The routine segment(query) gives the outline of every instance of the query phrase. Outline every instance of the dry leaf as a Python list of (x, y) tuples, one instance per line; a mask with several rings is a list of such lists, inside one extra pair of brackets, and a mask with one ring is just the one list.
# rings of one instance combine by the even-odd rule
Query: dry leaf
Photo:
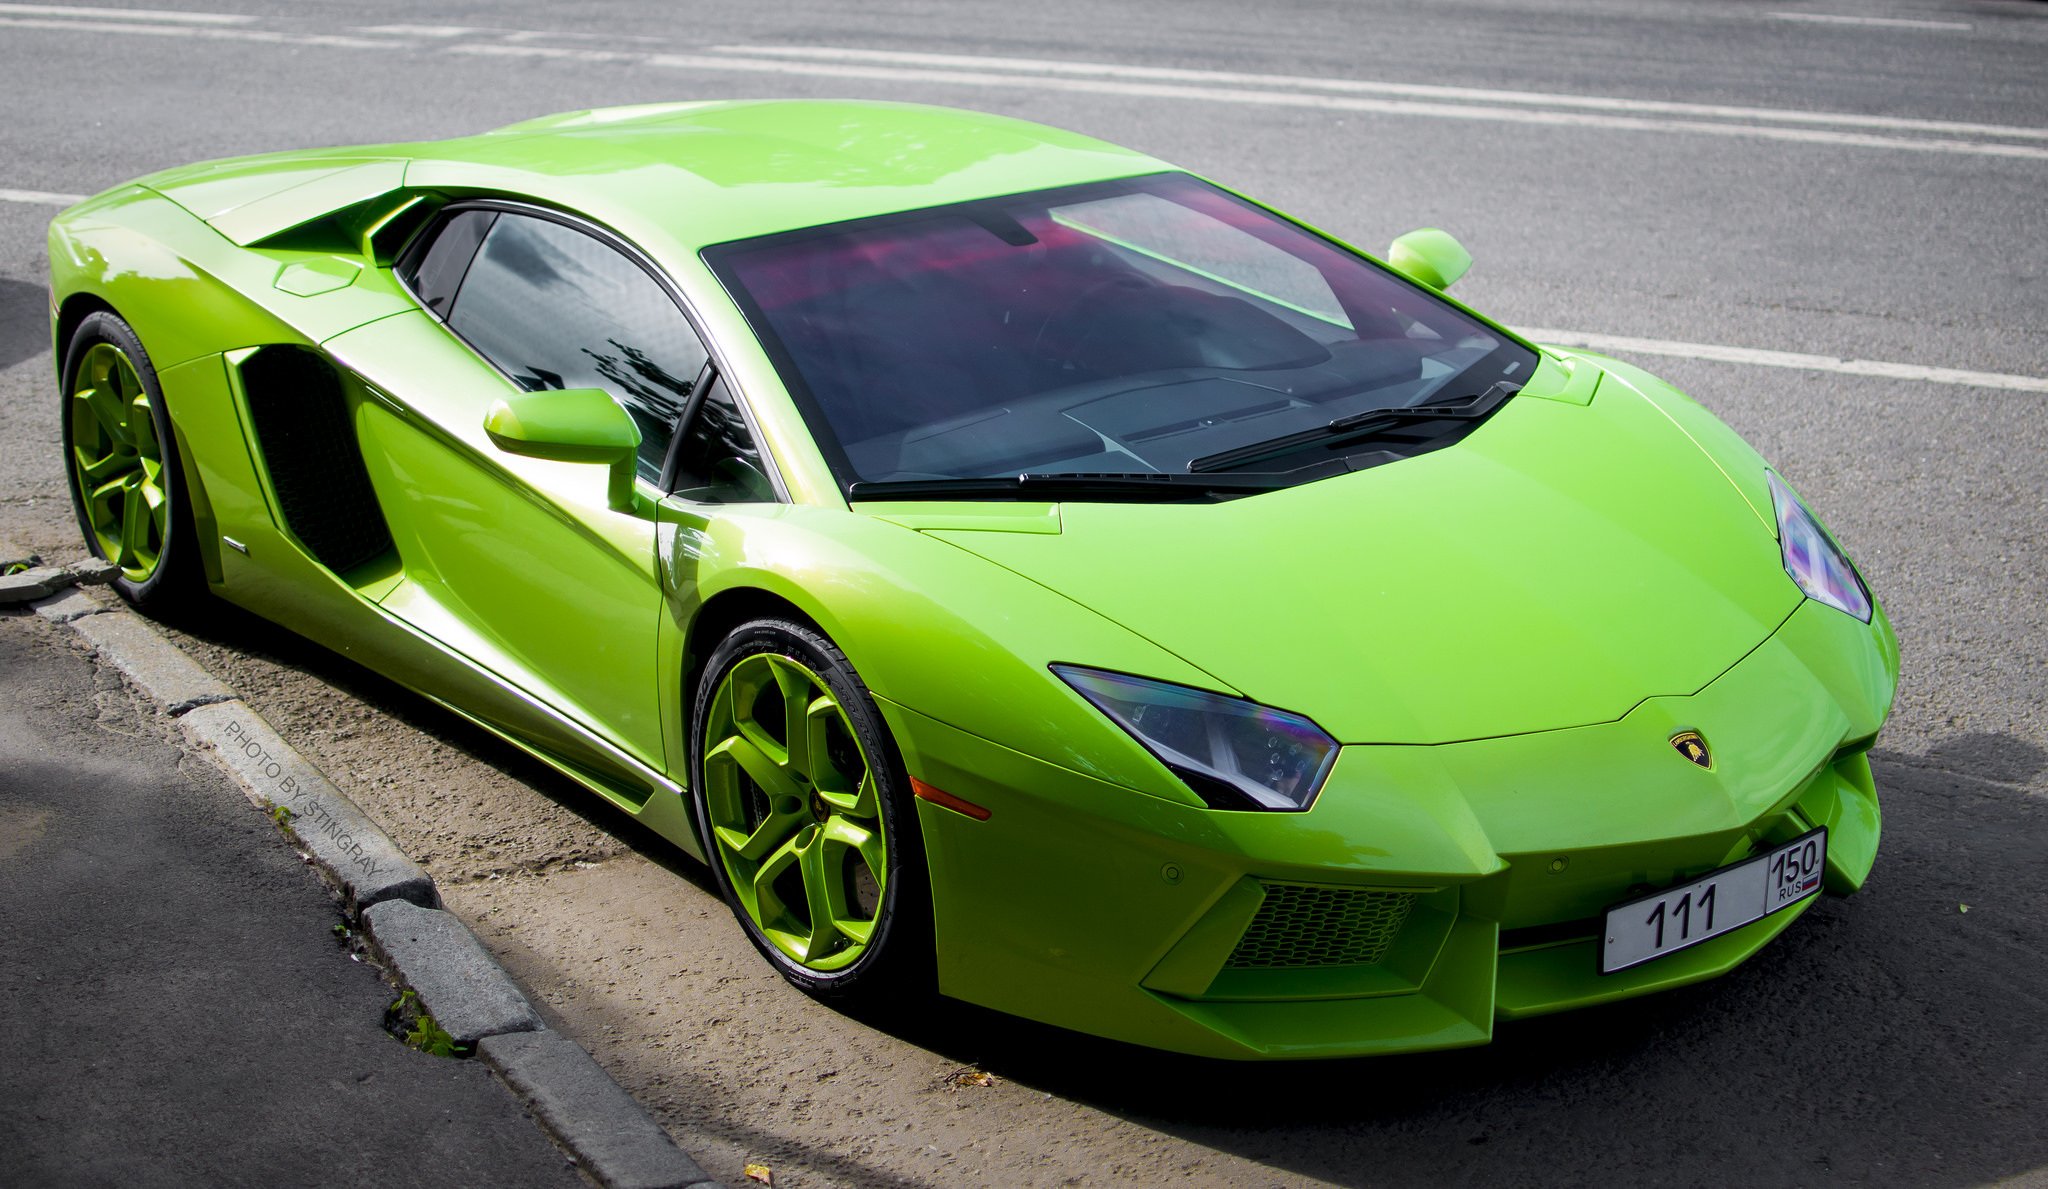
[(743, 1174), (746, 1179), (765, 1185), (773, 1185), (773, 1175), (770, 1167), (760, 1163), (749, 1163), (744, 1166)]

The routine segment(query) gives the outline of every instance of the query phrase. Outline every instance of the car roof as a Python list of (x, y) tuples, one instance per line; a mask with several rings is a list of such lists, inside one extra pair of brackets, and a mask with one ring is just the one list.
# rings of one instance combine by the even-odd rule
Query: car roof
[(618, 228), (657, 226), (674, 244), (692, 250), (714, 243), (916, 208), (1166, 169), (1157, 159), (1082, 135), (997, 115), (923, 105), (870, 102), (785, 100), (654, 105), (581, 111), (517, 124), (481, 136), (423, 145), (406, 172), (407, 187), (508, 190), (555, 201)]
[(967, 200), (1172, 169), (1153, 157), (1079, 134), (989, 113), (918, 104), (829, 100), (754, 100), (659, 104), (582, 110), (525, 121), (479, 135), (439, 141), (299, 150), (195, 163), (140, 178), (242, 245), (399, 188), (525, 197), (580, 213), (636, 239), (649, 239), (689, 253), (714, 243)]

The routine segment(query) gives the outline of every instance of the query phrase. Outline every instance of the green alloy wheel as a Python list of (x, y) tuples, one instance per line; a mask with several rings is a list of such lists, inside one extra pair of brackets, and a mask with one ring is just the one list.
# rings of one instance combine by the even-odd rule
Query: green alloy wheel
[(895, 979), (893, 969), (914, 962), (910, 904), (924, 899), (907, 888), (919, 845), (903, 791), (908, 786), (876, 711), (844, 654), (817, 633), (793, 622), (759, 619), (730, 633), (708, 660), (696, 702), (696, 805), (720, 887), (752, 940), (789, 980), (808, 992), (830, 997), (853, 996)]
[(160, 601), (182, 584), (187, 514), (180, 504), (182, 494), (174, 441), (153, 366), (130, 327), (114, 314), (102, 312), (87, 316), (73, 336), (68, 354), (62, 424), (74, 507), (86, 540), (95, 553), (121, 567), (115, 585), (125, 597), (143, 607)]

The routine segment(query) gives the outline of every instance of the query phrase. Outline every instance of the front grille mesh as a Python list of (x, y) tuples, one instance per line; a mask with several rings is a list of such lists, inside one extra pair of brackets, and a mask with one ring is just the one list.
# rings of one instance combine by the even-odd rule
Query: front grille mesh
[(1267, 882), (1265, 900), (1225, 966), (1237, 969), (1264, 969), (1377, 964), (1386, 956), (1410, 913), (1417, 895), (1413, 893)]

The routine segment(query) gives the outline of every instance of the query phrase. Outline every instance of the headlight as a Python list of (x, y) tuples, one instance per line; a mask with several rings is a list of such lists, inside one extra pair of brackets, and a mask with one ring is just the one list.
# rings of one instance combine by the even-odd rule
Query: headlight
[(1869, 623), (1872, 617), (1872, 605), (1868, 591), (1856, 569), (1790, 487), (1775, 472), (1766, 472), (1774, 504), (1783, 564), (1787, 573), (1806, 596)]
[(1117, 673), (1056, 664), (1051, 669), (1142, 744), (1212, 808), (1297, 811), (1308, 809), (1334, 761), (1338, 744), (1307, 717), (1212, 692)]

